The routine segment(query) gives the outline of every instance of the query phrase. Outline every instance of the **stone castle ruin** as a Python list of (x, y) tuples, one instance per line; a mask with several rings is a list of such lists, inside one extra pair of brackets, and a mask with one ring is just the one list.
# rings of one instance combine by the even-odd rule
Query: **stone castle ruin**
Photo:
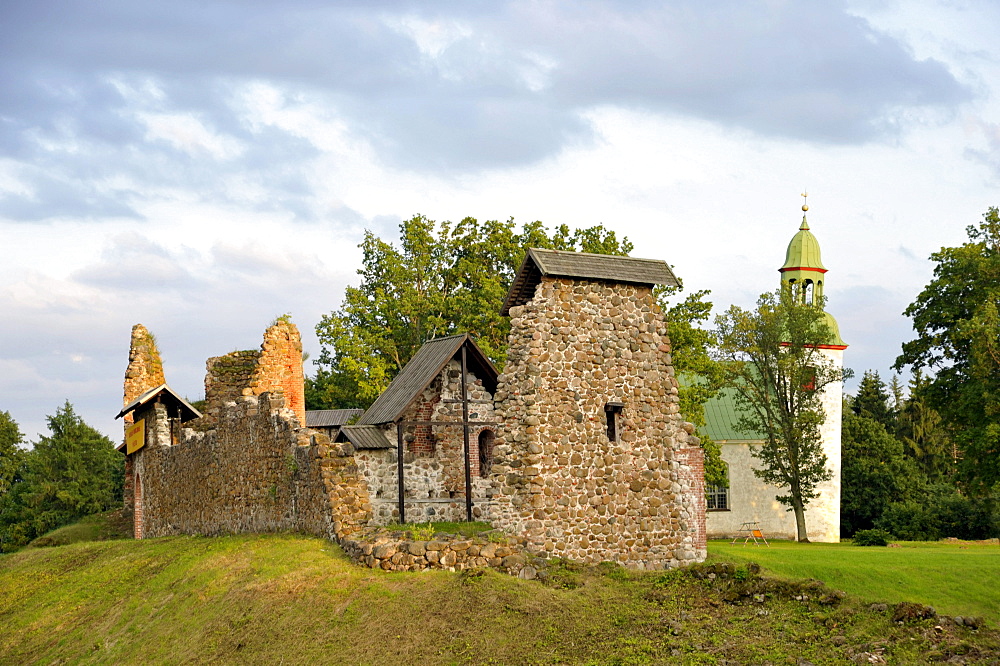
[[(609, 560), (637, 569), (660, 569), (705, 559), (705, 517), (702, 448), (680, 413), (666, 323), (652, 295), (653, 285), (677, 283), (665, 261), (530, 249), (502, 308), (511, 319), (508, 359), (500, 374), (467, 333), (428, 341), (356, 423), (334, 427), (334, 436), (306, 427), (300, 338), (295, 326), (282, 317), (266, 331), (261, 350), (237, 352), (208, 360), (204, 415), (167, 386), (155, 341), (141, 325), (134, 327), (121, 416), (126, 418), (126, 509), (133, 512), (136, 537), (295, 530), (335, 539), (360, 563), (388, 568), (495, 566), (524, 576), (526, 556), (558, 556), (591, 563)], [(490, 544), (389, 543), (372, 528), (389, 523), (468, 519), (484, 520), (510, 537), (510, 547)]]

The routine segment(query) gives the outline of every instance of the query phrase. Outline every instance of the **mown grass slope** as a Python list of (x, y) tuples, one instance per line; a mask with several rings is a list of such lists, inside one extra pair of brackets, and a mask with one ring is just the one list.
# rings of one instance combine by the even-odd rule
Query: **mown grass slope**
[(951, 615), (982, 615), (995, 622), (1000, 620), (1000, 548), (996, 543), (954, 542), (900, 542), (894, 547), (858, 547), (848, 542), (833, 544), (771, 541), (769, 547), (718, 542), (709, 542), (710, 558), (739, 563), (755, 561), (774, 574), (794, 578), (815, 578), (861, 599), (893, 603), (915, 601), (933, 606), (939, 613)]
[(551, 567), (549, 582), (523, 581), (490, 572), (383, 573), (353, 566), (336, 546), (323, 540), (292, 535), (192, 537), (86, 543), (25, 551), (0, 557), (0, 663), (42, 663), (173, 664), (208, 663), (504, 664), (793, 663), (802, 658), (817, 664), (840, 663), (881, 654), (892, 663), (918, 663), (955, 657), (983, 664), (1000, 659), (1000, 634), (992, 629), (975, 630), (949, 625), (937, 629), (932, 619), (902, 625), (850, 598), (834, 607), (763, 594), (760, 601), (722, 602), (722, 580), (697, 579), (683, 572), (632, 574), (615, 567), (582, 568), (569, 565)]

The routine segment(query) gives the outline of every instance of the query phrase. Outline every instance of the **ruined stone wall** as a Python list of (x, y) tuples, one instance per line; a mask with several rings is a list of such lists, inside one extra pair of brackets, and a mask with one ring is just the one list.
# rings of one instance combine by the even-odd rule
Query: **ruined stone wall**
[(197, 429), (203, 431), (216, 426), (227, 404), (234, 402), (245, 395), (253, 395), (251, 387), (261, 353), (255, 350), (233, 351), (225, 356), (209, 358), (206, 363), (204, 418), (196, 424)]
[(337, 539), (351, 535), (368, 522), (371, 512), (366, 485), (350, 453), (315, 431), (299, 427), (293, 413), (285, 408), (282, 394), (243, 397), (222, 411), (216, 430), (199, 433), (186, 428), (181, 442), (174, 447), (157, 435), (167, 421), (154, 407), (140, 415), (147, 420), (147, 445), (134, 455), (133, 474), (141, 478), (143, 519), (141, 534), (150, 537), (177, 534), (211, 534), (297, 530)]
[(455, 536), (436, 535), (429, 540), (409, 539), (383, 532), (372, 534), (364, 534), (355, 539), (345, 540), (342, 545), (346, 553), (356, 562), (370, 568), (397, 571), (420, 571), (429, 569), (460, 570), (487, 567), (525, 579), (540, 578), (539, 569), (545, 566), (545, 562), (524, 551), (523, 539), (499, 535), (493, 532), (470, 538)]
[(206, 365), (205, 393), (206, 401), (205, 418), (194, 427), (203, 431), (215, 427), (227, 403), (232, 402), (243, 396), (256, 396), (266, 393), (281, 392), (285, 397), (286, 404), (301, 425), (305, 424), (304, 376), (302, 366), (302, 348), (300, 335), (296, 326), (282, 317), (265, 331), (261, 350), (234, 351), (224, 356), (209, 358)]
[[(498, 484), (493, 525), (525, 537), (533, 550), (586, 562), (615, 561), (631, 568), (656, 569), (689, 563), (706, 557), (697, 533), (698, 510), (693, 472), (678, 452), (698, 444), (679, 414), (677, 382), (674, 377), (665, 322), (649, 287), (544, 277), (530, 302), (512, 308), (508, 360), (497, 389), (497, 412), (503, 419), (492, 477)], [(624, 403), (619, 417), (611, 417), (605, 410), (608, 402)], [(609, 439), (608, 418), (617, 418), (617, 437)]]
[[(444, 484), (443, 468), (440, 461), (432, 457), (422, 457), (406, 452), (404, 456), (404, 465), (406, 500), (406, 518), (408, 523), (443, 521), (464, 521), (466, 517), (466, 506), (463, 492), (447, 491)], [(395, 449), (357, 450), (354, 456), (368, 486), (373, 513), (372, 525), (384, 525), (398, 521), (398, 481)], [(474, 520), (489, 520), (491, 515), (493, 486), (489, 479), (472, 476)]]

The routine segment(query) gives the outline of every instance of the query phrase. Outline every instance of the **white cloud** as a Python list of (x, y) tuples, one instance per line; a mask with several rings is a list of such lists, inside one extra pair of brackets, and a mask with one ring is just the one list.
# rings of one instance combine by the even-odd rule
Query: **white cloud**
[(396, 16), (386, 15), (384, 19), (387, 24), (413, 40), (419, 49), (422, 55), (430, 59), (437, 59), (443, 54), (445, 50), (457, 42), (473, 37), (474, 31), (466, 22), (454, 20), (427, 20), (415, 15)]
[(153, 141), (162, 140), (193, 157), (200, 158), (210, 157), (219, 160), (232, 160), (242, 155), (245, 151), (245, 145), (233, 137), (211, 131), (198, 119), (191, 115), (169, 114), (138, 113), (137, 118), (146, 125), (146, 138)]

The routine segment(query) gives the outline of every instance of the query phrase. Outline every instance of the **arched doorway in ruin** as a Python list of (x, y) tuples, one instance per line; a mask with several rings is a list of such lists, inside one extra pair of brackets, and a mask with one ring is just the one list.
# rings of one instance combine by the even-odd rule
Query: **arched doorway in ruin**
[(494, 431), (488, 429), (484, 429), (479, 433), (478, 440), (479, 470), (481, 477), (486, 477), (490, 474), (493, 461), (493, 452), (495, 437)]
[(134, 535), (136, 539), (142, 539), (143, 535), (143, 488), (140, 474), (136, 473), (134, 481)]

